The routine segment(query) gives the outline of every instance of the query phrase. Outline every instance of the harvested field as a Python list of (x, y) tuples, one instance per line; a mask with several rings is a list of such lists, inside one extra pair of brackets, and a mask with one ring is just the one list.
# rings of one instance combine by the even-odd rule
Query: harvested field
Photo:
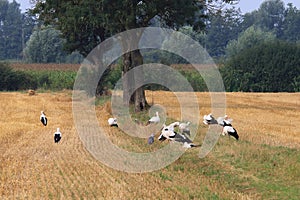
[(66, 71), (78, 71), (79, 67), (80, 69), (80, 64), (65, 64), (47, 63), (32, 63), (28, 64), (24, 63), (10, 63), (11, 67), (16, 70), (36, 70), (38, 71), (42, 70), (46, 71), (45, 70), (49, 71), (53, 70)]
[[(0, 92), (0, 180), (0, 199), (297, 199), (300, 195), (299, 189), (300, 185), (300, 93), (227, 93), (227, 114), (234, 120), (233, 125), (240, 135), (240, 142), (222, 136), (210, 154), (201, 160), (198, 156), (199, 149), (189, 149), (176, 161), (163, 169), (147, 173), (127, 173), (115, 170), (94, 159), (84, 147), (76, 132), (72, 114), (72, 91), (67, 91), (53, 93), (40, 93), (30, 96), (24, 92)], [(107, 134), (115, 144), (128, 149), (137, 149), (137, 151), (150, 151), (161, 146), (156, 140), (154, 146), (147, 146), (146, 140), (136, 139), (124, 134), (120, 130), (110, 128), (107, 124), (107, 120), (110, 115), (106, 105), (96, 107), (99, 124), (106, 130)], [(169, 92), (146, 92), (148, 102), (163, 105), (167, 111), (169, 117), (175, 119), (180, 118), (180, 111), (175, 96)], [(200, 104), (199, 112), (201, 116), (210, 112), (210, 98), (209, 93), (196, 93)], [(201, 143), (207, 131), (207, 127), (201, 124), (194, 143)], [(53, 143), (53, 134), (58, 126), (62, 131), (62, 141), (58, 144)], [(45, 111), (49, 121), (45, 128), (39, 121), (39, 115), (41, 110)]]

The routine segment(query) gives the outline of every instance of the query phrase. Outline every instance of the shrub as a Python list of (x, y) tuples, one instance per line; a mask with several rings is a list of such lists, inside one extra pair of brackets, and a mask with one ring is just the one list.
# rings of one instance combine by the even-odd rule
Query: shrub
[(29, 89), (34, 89), (36, 88), (36, 84), (32, 77), (30, 75), (20, 71), (16, 71), (11, 68), (8, 63), (0, 63), (0, 90), (5, 91), (11, 91)]

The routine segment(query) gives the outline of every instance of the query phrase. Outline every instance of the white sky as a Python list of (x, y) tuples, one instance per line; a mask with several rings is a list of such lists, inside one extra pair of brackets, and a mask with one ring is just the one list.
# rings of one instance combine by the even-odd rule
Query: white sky
[[(253, 11), (253, 10), (257, 10), (264, 1), (265, 0), (240, 0), (239, 4), (234, 7), (240, 7), (242, 13), (245, 13)], [(293, 6), (297, 7), (298, 11), (300, 8), (300, 0), (282, 0), (287, 8), (287, 6), (288, 3), (292, 3), (293, 5)]]
[[(257, 10), (263, 1), (264, 0), (240, 0), (239, 4), (234, 7), (240, 7), (240, 8), (243, 13), (250, 12), (254, 10)], [(16, 0), (19, 4), (20, 2), (22, 12), (23, 12), (27, 11), (25, 10), (34, 6), (34, 2), (40, 1), (38, 0)], [(296, 9), (300, 9), (300, 0), (283, 0), (283, 1), (287, 7), (287, 3), (294, 3), (292, 4), (298, 8)], [(8, 0), (11, 2), (12, 2), (12, 0)]]

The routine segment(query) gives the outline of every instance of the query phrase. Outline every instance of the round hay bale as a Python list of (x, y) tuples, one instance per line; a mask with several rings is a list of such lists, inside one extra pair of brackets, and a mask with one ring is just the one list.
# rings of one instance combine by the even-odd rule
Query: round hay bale
[(35, 93), (36, 95), (35, 90), (30, 89), (29, 91), (28, 89), (28, 95), (31, 96), (35, 95)]

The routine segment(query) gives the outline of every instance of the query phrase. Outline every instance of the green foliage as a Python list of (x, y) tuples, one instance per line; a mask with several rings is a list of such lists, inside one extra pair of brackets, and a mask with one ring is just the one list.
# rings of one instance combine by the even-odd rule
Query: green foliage
[(246, 49), (236, 56), (230, 58), (222, 69), (223, 80), (228, 91), (239, 91), (270, 92), (293, 92), (297, 91), (298, 85), (298, 78), (300, 74), (300, 61), (299, 57), (300, 53), (300, 45), (277, 41), (272, 42), (267, 42), (260, 44), (248, 49)]
[(73, 88), (73, 86), (76, 76), (77, 73), (73, 71), (53, 71), (55, 70), (43, 71), (39, 70), (39, 71), (30, 70), (28, 71), (23, 71), (27, 74), (31, 76), (36, 84), (36, 87), (40, 89), (51, 90), (74, 89)]
[(283, 34), (281, 38), (282, 38), (285, 40), (296, 42), (300, 40), (300, 25), (299, 27), (300, 21), (300, 10), (299, 10), (295, 7), (292, 6), (292, 4), (288, 4), (288, 7), (286, 11), (285, 12), (285, 19), (284, 21), (282, 31), (283, 29)]
[(180, 74), (181, 72), (183, 75), (188, 81), (191, 85), (194, 91), (208, 91), (207, 87), (202, 76), (200, 75), (198, 71), (192, 70), (180, 70)]
[(275, 36), (280, 36), (281, 32), (281, 27), (284, 21), (284, 17), (285, 7), (284, 2), (281, 0), (274, 0), (270, 1), (264, 1), (260, 6), (258, 10), (256, 22), (256, 25), (266, 31), (272, 31), (277, 35)]
[(16, 1), (10, 2), (6, 0), (1, 0), (0, 3), (0, 54), (0, 58), (1, 60), (8, 59), (17, 59), (21, 57), (22, 47), (22, 17), (21, 12), (19, 8), (20, 4), (19, 5)]
[(273, 41), (277, 38), (276, 37), (273, 33), (269, 32), (262, 31), (260, 28), (256, 28), (252, 26), (247, 29), (241, 34), (239, 36), (237, 40), (231, 40), (226, 47), (226, 51), (225, 49), (227, 59), (228, 58), (233, 57), (237, 55), (244, 50), (247, 49), (252, 48), (250, 47), (266, 42)]
[(33, 90), (36, 86), (34, 81), (33, 81), (31, 76), (25, 73), (20, 71), (16, 71), (11, 68), (7, 63), (0, 63), (0, 90), (8, 91), (21, 90), (33, 88)]
[(242, 31), (241, 29), (242, 19), (241, 10), (229, 9), (222, 12), (218, 13), (215, 15), (210, 16), (208, 25), (207, 26), (207, 36), (205, 44), (205, 46), (207, 50), (212, 57), (220, 57), (224, 55), (225, 48), (228, 42), (238, 37), (238, 34)]
[(66, 54), (63, 50), (63, 47), (64, 41), (60, 36), (60, 32), (50, 27), (46, 27), (44, 28), (35, 30), (28, 41), (24, 50), (25, 58), (26, 61), (30, 63), (59, 63), (64, 61)]

